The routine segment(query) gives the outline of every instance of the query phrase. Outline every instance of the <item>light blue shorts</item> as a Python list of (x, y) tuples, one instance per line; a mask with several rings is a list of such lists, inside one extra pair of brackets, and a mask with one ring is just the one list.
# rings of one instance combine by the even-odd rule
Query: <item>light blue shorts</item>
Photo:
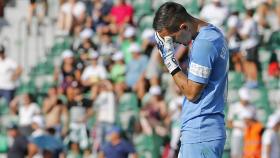
[(198, 143), (185, 144), (181, 144), (180, 150), (179, 153), (178, 158), (222, 158), (224, 148), (225, 140), (226, 139), (221, 139), (217, 140)]

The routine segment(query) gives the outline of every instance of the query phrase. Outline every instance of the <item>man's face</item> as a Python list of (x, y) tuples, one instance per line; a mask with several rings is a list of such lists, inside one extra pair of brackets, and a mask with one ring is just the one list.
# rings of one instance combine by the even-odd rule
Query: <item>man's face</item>
[(8, 135), (13, 138), (16, 137), (17, 133), (17, 130), (13, 129), (9, 129), (8, 131)]
[(189, 28), (186, 24), (182, 24), (179, 29), (179, 31), (172, 33), (170, 33), (167, 29), (163, 29), (163, 30), (159, 32), (159, 35), (164, 39), (165, 36), (169, 36), (172, 37), (173, 41), (173, 42), (185, 45), (186, 47), (192, 39), (192, 34)]

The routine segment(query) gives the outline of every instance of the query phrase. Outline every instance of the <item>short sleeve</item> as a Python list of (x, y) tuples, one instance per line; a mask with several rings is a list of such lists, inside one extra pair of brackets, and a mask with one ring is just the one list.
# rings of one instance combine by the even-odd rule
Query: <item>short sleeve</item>
[(271, 132), (267, 130), (266, 132), (265, 130), (265, 133), (263, 135), (262, 141), (264, 145), (270, 145), (272, 142), (272, 132)]
[(41, 112), (39, 106), (37, 104), (33, 103), (32, 105), (33, 107), (33, 111), (35, 115), (37, 114), (41, 114), (39, 113)]
[(89, 67), (85, 68), (84, 72), (82, 74), (81, 79), (83, 80), (87, 80), (89, 76), (88, 73), (89, 72), (88, 68)]
[(253, 24), (254, 26), (253, 22), (249, 21), (245, 21), (247, 22), (244, 22), (243, 26), (240, 31), (240, 34), (245, 35), (249, 35), (251, 30), (252, 30)]
[(238, 17), (234, 16), (230, 16), (228, 20), (227, 24), (229, 28), (237, 27), (238, 23)]
[(124, 147), (127, 153), (131, 154), (136, 153), (134, 146), (130, 143), (129, 142), (125, 142), (124, 145)]
[(7, 62), (9, 66), (9, 68), (14, 69), (12, 70), (16, 70), (18, 67), (19, 66), (14, 60), (8, 59), (8, 62)]
[(193, 45), (190, 58), (188, 74), (188, 79), (192, 80), (192, 81), (204, 84), (207, 84), (209, 80), (209, 76), (210, 76), (214, 59), (214, 58), (216, 54), (216, 50), (212, 43), (210, 41), (201, 39), (197, 39), (193, 44)]

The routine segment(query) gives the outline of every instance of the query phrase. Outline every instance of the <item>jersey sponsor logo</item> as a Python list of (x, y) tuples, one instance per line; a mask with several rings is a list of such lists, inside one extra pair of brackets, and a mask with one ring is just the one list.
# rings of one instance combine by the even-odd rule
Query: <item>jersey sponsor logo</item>
[(222, 49), (222, 51), (220, 55), (221, 58), (224, 59), (226, 58), (227, 50), (224, 46)]
[(211, 72), (211, 69), (205, 66), (197, 64), (193, 62), (191, 62), (189, 70), (190, 72), (191, 73), (196, 76), (204, 78), (208, 78)]

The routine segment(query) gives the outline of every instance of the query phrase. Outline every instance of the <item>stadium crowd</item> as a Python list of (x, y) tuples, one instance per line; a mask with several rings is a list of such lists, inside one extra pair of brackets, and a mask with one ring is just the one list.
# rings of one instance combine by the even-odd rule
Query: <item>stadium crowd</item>
[[(55, 54), (50, 57), (52, 81), (43, 95), (31, 90), (21, 91), (22, 85), (17, 84), (25, 67), (9, 58), (4, 46), (0, 46), (0, 96), (8, 109), (7, 112), (1, 112), (1, 123), (2, 133), (0, 139), (0, 151), (7, 154), (8, 158), (20, 158), (26, 156), (30, 158), (51, 157), (84, 158), (125, 158), (129, 156), (133, 158), (176, 158), (180, 144), (180, 111), (184, 98), (164, 66), (161, 62), (161, 58), (155, 45), (154, 32), (151, 27), (142, 27), (144, 17), (153, 17), (153, 10), (141, 17), (137, 16), (142, 8), (138, 6), (136, 2), (123, 0), (60, 0), (59, 11), (57, 15), (55, 31), (58, 38), (63, 40), (66, 44), (58, 44), (48, 53)], [(228, 41), (230, 52), (228, 104), (225, 109), (225, 115), (228, 137), (224, 152), (224, 157), (239, 158), (280, 158), (280, 140), (278, 136), (280, 128), (280, 80), (280, 2), (275, 0), (255, 0), (233, 1), (242, 5), (231, 5), (230, 1), (216, 0), (196, 0), (198, 10), (195, 15), (219, 27), (224, 33)], [(28, 23), (32, 23), (32, 17), (37, 16), (41, 19), (48, 17), (48, 0), (37, 1), (30, 0)], [(191, 42), (189, 47), (176, 44), (176, 56), (179, 60), (182, 68), (187, 72), (188, 62), (188, 53), (191, 48)], [(45, 10), (43, 14), (36, 14), (36, 3), (44, 3)], [(156, 0), (152, 1), (147, 1), (152, 8), (162, 2)], [(32, 31), (29, 24), (26, 32)], [(36, 73), (35, 69), (29, 74)]]

